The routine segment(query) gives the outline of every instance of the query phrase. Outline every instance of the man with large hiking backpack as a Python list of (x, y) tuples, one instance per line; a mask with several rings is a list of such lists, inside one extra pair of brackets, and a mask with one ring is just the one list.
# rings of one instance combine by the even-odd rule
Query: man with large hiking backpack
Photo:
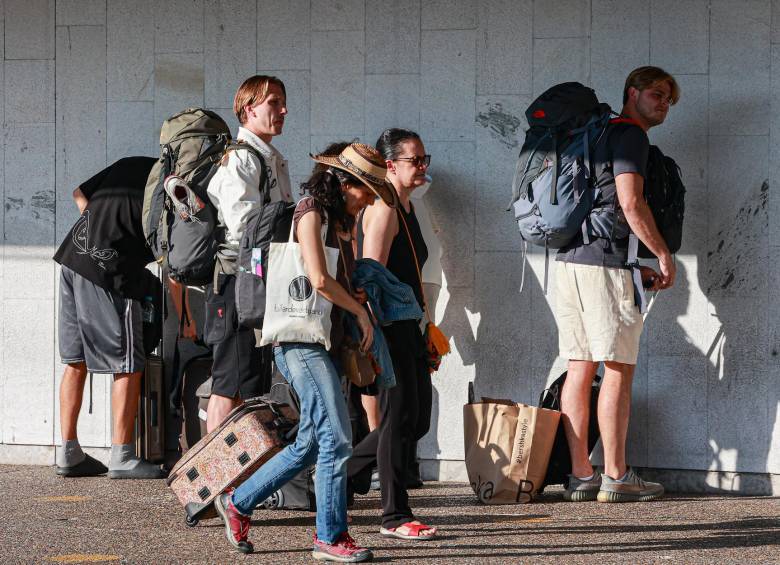
[[(61, 361), (65, 366), (59, 393), (62, 446), (57, 452), (56, 474), (67, 477), (94, 476), (106, 473), (113, 479), (158, 479), (167, 476), (160, 468), (135, 456), (134, 429), (146, 356), (159, 342), (159, 306), (161, 287), (158, 278), (144, 267), (154, 259), (147, 246), (141, 223), (144, 186), (155, 160), (147, 157), (129, 157), (120, 160), (94, 175), (73, 191), (73, 198), (81, 214), (53, 257), (61, 266), (59, 290), (58, 337)], [(82, 451), (76, 432), (87, 372), (114, 376), (111, 391), (112, 426), (112, 447), (109, 468)]]
[(233, 108), (240, 124), (236, 141), (247, 150), (228, 150), (208, 185), (208, 197), (217, 210), (219, 222), (224, 226), (224, 238), (218, 254), (218, 274), (206, 288), (204, 337), (213, 350), (212, 388), (207, 411), (207, 428), (209, 432), (219, 426), (232, 409), (240, 404), (241, 400), (262, 394), (260, 349), (256, 348), (254, 329), (239, 325), (235, 299), (237, 250), (248, 221), (269, 201), (293, 201), (287, 163), (278, 150), (271, 145), (272, 138), (281, 134), (287, 112), (285, 87), (282, 81), (276, 77), (257, 75), (246, 79), (236, 92)]
[[(675, 79), (660, 68), (647, 66), (632, 70), (625, 83), (621, 116), (610, 120), (591, 148), (590, 164), (585, 164), (595, 188), (591, 210), (572, 240), (557, 253), (556, 292), (556, 319), (558, 327), (560, 356), (568, 359), (568, 375), (561, 394), (562, 419), (572, 459), (572, 472), (564, 497), (571, 501), (597, 500), (601, 502), (647, 501), (663, 495), (663, 485), (642, 480), (626, 463), (625, 451), (631, 399), (631, 387), (643, 325), (644, 289), (656, 290), (671, 288), (675, 279), (675, 267), (671, 253), (655, 222), (643, 195), (649, 147), (647, 130), (663, 123), (671, 105), (679, 101), (680, 91)], [(604, 450), (604, 474), (600, 474), (590, 463), (587, 440), (592, 382), (600, 361), (604, 363), (605, 371), (598, 402), (598, 422)], [(647, 267), (639, 267), (636, 259), (639, 240), (658, 258), (660, 274)]]

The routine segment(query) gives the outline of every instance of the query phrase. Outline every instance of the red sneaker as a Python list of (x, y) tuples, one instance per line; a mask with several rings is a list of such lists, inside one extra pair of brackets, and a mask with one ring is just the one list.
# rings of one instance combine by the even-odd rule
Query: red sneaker
[(214, 505), (225, 526), (226, 537), (231, 546), (240, 552), (245, 553), (253, 553), (253, 545), (248, 540), (248, 534), (250, 526), (250, 517), (242, 514), (236, 509), (231, 500), (233, 489), (231, 489), (217, 496), (214, 500)]
[(312, 555), (315, 559), (325, 561), (348, 562), (348, 563), (368, 561), (372, 559), (373, 555), (369, 549), (359, 547), (355, 542), (348, 532), (343, 532), (334, 544), (329, 544), (314, 537), (314, 545)]

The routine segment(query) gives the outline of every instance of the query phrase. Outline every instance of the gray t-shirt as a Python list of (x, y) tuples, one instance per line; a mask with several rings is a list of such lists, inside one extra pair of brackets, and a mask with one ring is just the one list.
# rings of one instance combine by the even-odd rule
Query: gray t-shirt
[(594, 150), (593, 161), (596, 177), (596, 187), (600, 189), (600, 194), (593, 206), (608, 213), (612, 210), (616, 211), (614, 239), (601, 237), (591, 238), (591, 242), (585, 245), (581, 232), (569, 244), (558, 251), (556, 260), (566, 262), (626, 269), (629, 227), (617, 200), (616, 192), (615, 177), (624, 173), (636, 173), (645, 178), (649, 147), (648, 135), (637, 125), (622, 123), (615, 123), (608, 126), (606, 137), (599, 142)]

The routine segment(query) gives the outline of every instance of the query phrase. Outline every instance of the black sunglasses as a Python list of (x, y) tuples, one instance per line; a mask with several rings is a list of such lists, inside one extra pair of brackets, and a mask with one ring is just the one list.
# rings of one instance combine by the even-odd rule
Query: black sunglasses
[(430, 165), (431, 159), (431, 155), (427, 154), (423, 156), (403, 157), (399, 157), (393, 160), (398, 161), (405, 161), (411, 163), (415, 167), (419, 167), (423, 165), (427, 167)]

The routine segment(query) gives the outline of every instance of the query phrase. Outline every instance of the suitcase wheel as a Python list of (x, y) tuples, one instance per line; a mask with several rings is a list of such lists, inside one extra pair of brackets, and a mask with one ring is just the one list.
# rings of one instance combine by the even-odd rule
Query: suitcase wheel
[(196, 517), (190, 517), (188, 514), (185, 518), (185, 522), (188, 527), (194, 527), (198, 525), (199, 521), (200, 520)]
[(277, 509), (281, 509), (284, 505), (284, 495), (281, 490), (277, 490), (269, 497), (265, 500), (262, 504), (265, 508), (270, 510)]

